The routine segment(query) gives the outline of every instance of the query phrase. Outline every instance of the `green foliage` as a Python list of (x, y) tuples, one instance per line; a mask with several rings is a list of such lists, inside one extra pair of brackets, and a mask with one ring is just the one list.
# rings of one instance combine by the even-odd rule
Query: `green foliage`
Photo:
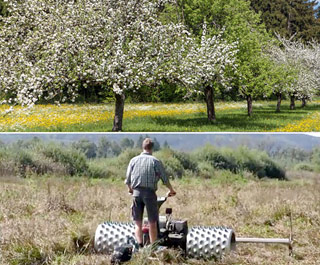
[(167, 103), (174, 102), (179, 102), (183, 101), (183, 98), (186, 94), (186, 90), (181, 87), (177, 84), (164, 81), (162, 81), (159, 85), (154, 87), (144, 86), (140, 87), (139, 90), (135, 91), (128, 91), (127, 96), (128, 101), (131, 102), (163, 102)]
[(239, 169), (235, 159), (232, 154), (232, 150), (228, 149), (218, 149), (215, 147), (211, 145), (206, 145), (205, 147), (197, 151), (193, 154), (194, 159), (198, 161), (206, 161), (210, 163), (214, 168), (218, 169), (222, 169), (229, 170), (235, 173), (239, 171)]
[(113, 141), (109, 141), (106, 137), (103, 137), (99, 139), (99, 141), (98, 145), (96, 149), (96, 156), (100, 158), (112, 157), (117, 156), (121, 153), (121, 148), (119, 144)]
[(84, 153), (87, 158), (92, 158), (96, 157), (97, 153), (97, 147), (95, 144), (95, 143), (88, 141), (90, 140), (84, 139), (82, 139), (78, 141), (73, 143), (72, 146), (74, 148)]
[(127, 138), (123, 138), (120, 142), (120, 147), (124, 150), (129, 148), (133, 148), (134, 146), (134, 141), (131, 139)]
[(3, 16), (7, 16), (8, 14), (7, 8), (6, 5), (3, 0), (0, 0), (0, 17)]
[(68, 172), (71, 176), (76, 175), (84, 175), (86, 174), (88, 170), (88, 166), (85, 155), (79, 151), (77, 150), (61, 146), (54, 144), (49, 144), (44, 148), (40, 151), (44, 156), (51, 159), (55, 162), (58, 162), (66, 166)]
[(213, 178), (211, 177), (215, 176), (216, 171), (215, 169), (210, 162), (206, 161), (201, 161), (199, 162), (198, 163), (198, 172), (197, 176), (201, 178), (208, 179)]
[(108, 178), (112, 176), (112, 174), (105, 162), (104, 159), (102, 160), (94, 160), (89, 163), (88, 167), (87, 176), (90, 178)]
[(126, 169), (131, 159), (135, 156), (139, 155), (141, 153), (141, 149), (137, 148), (133, 148), (135, 149), (128, 149), (124, 151), (115, 159), (114, 160), (118, 165), (120, 167), (124, 167)]
[(319, 148), (315, 148), (312, 153), (311, 161), (314, 167), (315, 171), (320, 172), (320, 148), (318, 147)]
[(180, 178), (182, 177), (184, 173), (184, 169), (180, 162), (173, 154), (169, 149), (168, 149), (160, 151), (156, 154), (157, 156), (162, 162), (166, 171), (167, 175), (173, 178)]
[[(246, 146), (241, 146), (237, 148), (223, 148), (214, 146), (209, 144), (190, 153), (174, 150), (168, 147), (163, 148), (153, 154), (162, 162), (168, 175), (174, 178), (191, 177), (210, 178), (214, 178), (219, 171), (228, 171), (235, 175), (240, 174), (242, 179), (245, 175), (255, 176), (259, 178), (269, 178), (286, 179), (284, 167), (279, 165), (277, 161), (291, 168), (294, 163), (298, 161), (305, 163), (295, 167), (296, 169), (319, 170), (320, 153), (319, 149), (314, 149), (311, 157), (308, 153), (293, 149), (287, 152), (274, 150), (273, 154), (269, 149), (270, 156), (264, 151), (245, 147), (250, 144), (246, 142)], [(74, 144), (64, 145), (66, 144), (48, 143), (33, 139), (32, 141), (22, 141), (0, 147), (0, 164), (8, 166), (2, 168), (0, 172), (7, 172), (10, 165), (15, 173), (25, 177), (30, 174), (40, 175), (53, 174), (57, 176), (85, 176), (91, 178), (100, 178), (123, 179), (126, 173), (127, 167), (131, 159), (141, 153), (141, 148), (126, 148), (117, 156), (110, 157), (90, 158), (86, 157), (86, 150), (77, 149), (73, 148)], [(287, 165), (283, 162), (289, 156)], [(303, 159), (304, 153), (308, 159)], [(276, 149), (277, 147), (270, 146), (270, 148)], [(264, 150), (268, 148), (261, 148)]]
[(251, 0), (251, 5), (253, 9), (261, 14), (261, 18), (266, 27), (269, 31), (273, 33), (275, 32), (279, 34), (284, 37), (290, 37), (294, 35), (298, 39), (309, 40), (316, 39), (320, 40), (320, 22), (316, 18), (316, 11), (315, 7), (316, 3), (315, 1), (298, 0), (286, 1), (288, 0)]
[(177, 151), (175, 151), (169, 148), (164, 148), (154, 154), (156, 157), (161, 160), (168, 175), (173, 177), (174, 178), (180, 178), (186, 174), (186, 171), (189, 171), (193, 173), (197, 171), (198, 169), (197, 163), (193, 161), (189, 154)]
[(24, 244), (20, 245), (16, 245), (14, 249), (16, 253), (15, 257), (11, 260), (11, 265), (30, 264), (43, 264), (47, 263), (48, 259), (48, 258), (44, 252), (38, 247), (34, 245), (31, 245)]
[[(255, 150), (251, 150), (245, 147), (241, 147), (235, 150), (228, 148), (218, 149), (211, 145), (206, 145), (206, 146), (194, 152), (193, 155), (194, 159), (200, 162), (206, 161), (208, 163), (214, 168), (217, 169), (228, 170), (235, 173), (246, 171), (250, 172), (260, 178), (266, 177), (271, 178), (285, 179), (285, 170), (272, 160), (266, 153), (259, 151)], [(206, 171), (210, 172), (210, 169), (207, 164), (200, 165), (205, 168)]]
[(303, 162), (299, 163), (294, 166), (294, 170), (301, 171), (310, 171), (310, 172), (314, 171), (314, 166), (310, 163)]
[(186, 0), (182, 1), (178, 1), (180, 10), (179, 14), (182, 14), (182, 19), (187, 26), (196, 36), (201, 37), (202, 24), (205, 20), (208, 25), (208, 30), (209, 34), (214, 35), (218, 33), (221, 29), (224, 29), (224, 38), (230, 43), (237, 42), (239, 51), (236, 56), (237, 71), (233, 71), (228, 74), (233, 78), (233, 90), (237, 90), (239, 94), (245, 97), (250, 96), (254, 98), (261, 96), (269, 96), (271, 93), (270, 82), (270, 73), (273, 68), (273, 64), (270, 59), (263, 55), (263, 50), (269, 43), (271, 39), (265, 29), (264, 25), (260, 23), (260, 15), (256, 13), (251, 9), (249, 1), (243, 0)]

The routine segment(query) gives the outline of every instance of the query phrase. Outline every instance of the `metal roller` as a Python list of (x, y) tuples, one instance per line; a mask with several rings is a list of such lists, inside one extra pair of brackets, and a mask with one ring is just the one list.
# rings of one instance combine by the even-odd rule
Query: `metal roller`
[[(219, 259), (224, 254), (235, 248), (235, 235), (232, 229), (223, 227), (213, 227), (196, 226), (188, 230), (186, 252), (189, 257), (196, 258), (212, 259), (213, 258)], [(111, 254), (115, 248), (127, 243), (131, 244), (137, 249), (137, 242), (134, 235), (134, 224), (132, 223), (105, 222), (99, 225), (95, 234), (95, 250), (100, 253)]]
[(111, 254), (115, 248), (127, 243), (131, 244), (135, 247), (137, 247), (137, 242), (135, 238), (134, 231), (135, 231), (134, 224), (132, 223), (107, 222), (106, 222), (102, 223), (104, 224), (100, 224), (96, 230), (95, 237), (94, 246), (96, 251), (100, 253)]
[(223, 254), (235, 249), (235, 235), (232, 229), (224, 227), (213, 227), (197, 226), (191, 228), (188, 233), (187, 238), (187, 255), (191, 257), (196, 258), (213, 259), (211, 258), (220, 259), (223, 255)]

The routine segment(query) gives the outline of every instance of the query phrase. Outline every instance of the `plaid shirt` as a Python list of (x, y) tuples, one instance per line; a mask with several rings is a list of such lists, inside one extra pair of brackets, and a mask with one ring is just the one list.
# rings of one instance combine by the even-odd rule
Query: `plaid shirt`
[(142, 188), (149, 188), (153, 190), (157, 190), (157, 184), (160, 178), (165, 185), (170, 181), (165, 173), (162, 163), (156, 158), (148, 153), (144, 152), (139, 155), (131, 159), (131, 160), (128, 166), (126, 175), (126, 179), (125, 183), (130, 186), (134, 189), (139, 187)]

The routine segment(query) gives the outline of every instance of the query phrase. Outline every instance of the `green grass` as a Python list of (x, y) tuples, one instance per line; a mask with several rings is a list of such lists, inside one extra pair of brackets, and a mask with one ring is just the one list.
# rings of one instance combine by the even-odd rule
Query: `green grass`
[[(311, 103), (304, 108), (297, 106), (295, 110), (289, 110), (289, 101), (283, 101), (280, 114), (275, 112), (276, 101), (260, 101), (253, 104), (253, 113), (251, 117), (247, 116), (246, 108), (236, 109), (216, 110), (216, 116), (217, 120), (213, 123), (209, 123), (205, 113), (184, 114), (172, 116), (150, 117), (146, 117), (127, 119), (123, 119), (123, 132), (133, 132), (137, 131), (144, 132), (217, 132), (223, 131), (234, 132), (263, 132), (272, 131), (303, 119), (308, 115), (320, 110), (319, 104), (315, 103)], [(52, 132), (60, 132), (64, 131), (71, 132), (104, 132), (112, 130), (113, 122), (109, 121), (107, 122), (96, 122), (71, 125), (66, 128), (61, 126), (53, 127), (38, 127), (30, 129), (25, 129), (25, 131)], [(219, 101), (216, 105), (218, 107)]]

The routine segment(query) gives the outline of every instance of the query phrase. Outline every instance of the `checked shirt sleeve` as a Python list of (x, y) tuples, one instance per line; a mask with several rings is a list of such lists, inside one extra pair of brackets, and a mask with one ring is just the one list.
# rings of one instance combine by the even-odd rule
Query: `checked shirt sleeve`
[(131, 177), (133, 166), (133, 161), (131, 160), (129, 164), (127, 169), (126, 176), (125, 184), (130, 185), (131, 185), (132, 179), (131, 181)]

